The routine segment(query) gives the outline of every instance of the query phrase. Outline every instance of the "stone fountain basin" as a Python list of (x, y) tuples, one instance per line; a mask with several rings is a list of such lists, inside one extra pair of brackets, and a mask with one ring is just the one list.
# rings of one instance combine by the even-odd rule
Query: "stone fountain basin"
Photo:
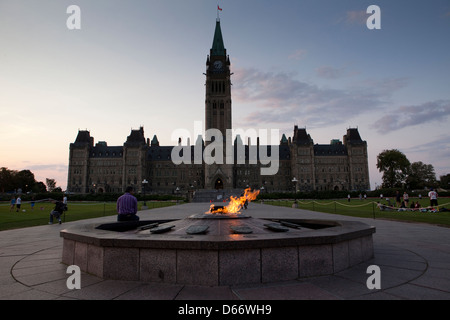
[[(264, 225), (271, 223), (280, 223), (279, 219), (259, 219), (246, 216), (232, 217), (204, 215), (200, 214), (177, 220), (151, 220), (102, 224), (86, 224), (70, 227), (61, 231), (60, 235), (64, 240), (62, 262), (68, 265), (78, 265), (81, 270), (105, 279), (129, 280), (212, 286), (275, 282), (314, 276), (329, 275), (346, 269), (373, 257), (373, 243), (372, 238), (375, 228), (360, 222), (350, 221), (283, 219), (283, 223), (298, 224), (299, 228), (290, 227), (288, 232), (276, 232), (269, 229)], [(140, 227), (157, 222), (161, 226), (174, 226), (167, 233), (151, 233), (151, 229), (140, 230)], [(187, 234), (186, 229), (193, 225), (208, 225), (206, 234)], [(246, 226), (253, 231), (249, 234), (236, 234), (231, 230), (231, 226)]]

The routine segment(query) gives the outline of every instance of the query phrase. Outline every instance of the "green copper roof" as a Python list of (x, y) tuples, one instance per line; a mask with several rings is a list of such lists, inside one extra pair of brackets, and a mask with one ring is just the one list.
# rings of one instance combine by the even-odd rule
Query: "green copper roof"
[(152, 147), (153, 146), (159, 146), (159, 142), (156, 135), (155, 134), (151, 142)]
[(226, 51), (224, 46), (222, 34), (220, 24), (220, 20), (217, 20), (216, 23), (215, 33), (214, 36), (213, 43), (211, 51), (211, 56), (226, 56)]

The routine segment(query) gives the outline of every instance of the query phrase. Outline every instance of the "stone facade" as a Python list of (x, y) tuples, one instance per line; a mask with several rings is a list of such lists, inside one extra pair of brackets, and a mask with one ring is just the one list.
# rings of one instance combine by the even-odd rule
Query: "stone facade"
[[(213, 165), (216, 170), (213, 178), (207, 179), (205, 175), (210, 171), (207, 164), (185, 164), (175, 165), (171, 158), (172, 146), (160, 146), (155, 135), (151, 142), (144, 137), (144, 129), (133, 130), (123, 146), (107, 146), (106, 142), (100, 141), (94, 145), (93, 138), (88, 131), (79, 131), (75, 142), (70, 145), (68, 184), (68, 191), (78, 193), (123, 192), (128, 185), (135, 186), (135, 190), (142, 191), (142, 182), (145, 178), (149, 183), (146, 187), (146, 192), (153, 193), (172, 194), (178, 191), (183, 192), (190, 190), (222, 188), (229, 189), (259, 188), (264, 187), (265, 192), (293, 191), (295, 187), (292, 181), (294, 177), (298, 180), (297, 191), (352, 190), (369, 190), (369, 179), (367, 149), (367, 143), (360, 138), (358, 129), (354, 128), (347, 129), (347, 133), (343, 138), (343, 142), (334, 140), (328, 145), (314, 144), (306, 130), (295, 126), (293, 139), (281, 139), (279, 147), (279, 169), (276, 175), (264, 176), (260, 174), (261, 164), (249, 164), (247, 158), (245, 164), (223, 165), (228, 166), (227, 170), (221, 170), (221, 165)], [(233, 183), (222, 187), (217, 185), (216, 178)], [(246, 155), (249, 154), (249, 146), (245, 145)], [(206, 147), (202, 144), (202, 151)]]
[[(370, 188), (368, 164), (367, 143), (361, 139), (357, 128), (349, 128), (342, 141), (335, 139), (325, 145), (315, 144), (306, 129), (295, 126), (292, 138), (283, 135), (277, 149), (270, 146), (261, 146), (269, 150), (278, 149), (279, 169), (275, 175), (261, 175), (261, 163), (251, 164), (248, 156), (260, 147), (258, 138), (255, 145), (248, 143), (244, 145), (238, 136), (234, 142), (234, 164), (210, 164), (190, 162), (177, 165), (172, 161), (172, 150), (175, 146), (160, 146), (156, 134), (151, 141), (145, 138), (143, 127), (131, 132), (123, 146), (109, 146), (103, 141), (94, 144), (94, 140), (89, 131), (79, 131), (74, 143), (70, 144), (68, 181), (67, 188), (69, 192), (80, 193), (123, 192), (128, 185), (134, 186), (139, 192), (143, 188), (142, 181), (147, 179), (146, 192), (169, 194), (204, 189), (243, 189), (248, 187), (262, 189), (266, 192), (286, 191), (339, 190), (366, 190)], [(225, 134), (227, 129), (232, 129), (232, 114), (230, 58), (226, 53), (219, 21), (217, 21), (212, 47), (206, 61), (205, 106), (205, 130), (218, 129), (223, 135), (224, 143), (228, 139)], [(193, 155), (195, 147), (203, 152), (211, 142), (210, 139), (197, 139), (194, 145), (190, 146)], [(237, 162), (238, 146), (245, 150), (245, 161)], [(297, 183), (292, 182), (295, 176)]]

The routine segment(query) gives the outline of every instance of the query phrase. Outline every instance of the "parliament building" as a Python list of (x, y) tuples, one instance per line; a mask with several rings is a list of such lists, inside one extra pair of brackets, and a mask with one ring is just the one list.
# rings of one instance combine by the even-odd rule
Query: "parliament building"
[[(175, 146), (161, 146), (155, 133), (151, 140), (145, 136), (143, 127), (132, 131), (122, 146), (108, 146), (104, 140), (94, 143), (94, 139), (87, 130), (79, 130), (75, 142), (70, 145), (67, 192), (84, 193), (123, 192), (127, 186), (133, 186), (138, 193), (144, 190), (148, 193), (166, 194), (185, 193), (192, 191), (221, 189), (228, 190), (242, 190), (248, 187), (264, 190), (264, 192), (343, 190), (370, 190), (368, 163), (367, 143), (361, 139), (358, 128), (348, 128), (342, 140), (332, 139), (330, 144), (315, 144), (305, 128), (294, 126), (293, 135), (287, 139), (284, 133), (276, 148), (272, 145), (264, 146), (269, 151), (273, 150), (279, 153), (278, 172), (273, 175), (261, 175), (261, 162), (249, 161), (249, 156), (255, 149), (259, 150), (259, 139), (244, 145), (241, 139), (236, 138), (233, 143), (234, 151), (240, 146), (245, 153), (246, 161), (236, 161), (222, 164), (193, 161), (189, 163), (175, 164), (172, 160), (172, 151)], [(232, 108), (230, 59), (224, 46), (220, 23), (217, 18), (212, 47), (206, 61), (205, 130), (218, 129), (225, 136), (226, 129), (232, 129)], [(190, 148), (204, 150), (210, 144), (200, 136)]]

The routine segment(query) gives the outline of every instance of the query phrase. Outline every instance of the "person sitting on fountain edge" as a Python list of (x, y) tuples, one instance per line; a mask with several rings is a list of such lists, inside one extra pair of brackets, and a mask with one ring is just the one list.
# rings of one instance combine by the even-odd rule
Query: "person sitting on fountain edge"
[(62, 213), (63, 215), (64, 210), (64, 206), (63, 202), (56, 200), (50, 199), (52, 203), (56, 204), (55, 205), (55, 208), (51, 211), (49, 219), (49, 224), (53, 224), (53, 218), (57, 218), (60, 225), (62, 223), (61, 218)]
[(118, 214), (117, 221), (138, 221), (140, 216), (137, 216), (137, 200), (135, 196), (133, 196), (133, 187), (129, 186), (126, 189), (124, 194), (118, 198), (116, 207)]

